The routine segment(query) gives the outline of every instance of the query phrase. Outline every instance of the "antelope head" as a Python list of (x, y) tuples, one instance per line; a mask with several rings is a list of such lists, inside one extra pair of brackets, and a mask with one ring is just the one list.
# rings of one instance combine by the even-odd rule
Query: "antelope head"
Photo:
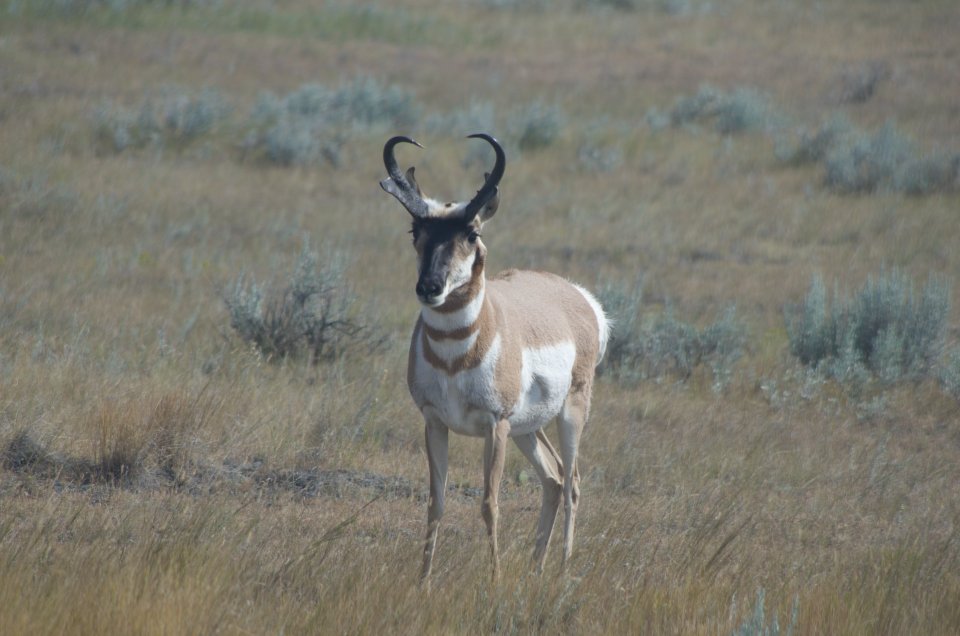
[(475, 291), (471, 284), (481, 280), (486, 252), (480, 237), (481, 226), (494, 215), (499, 203), (499, 184), (505, 170), (505, 154), (497, 140), (490, 135), (479, 133), (468, 136), (484, 140), (492, 146), (496, 155), (495, 165), (491, 173), (487, 173), (482, 187), (470, 201), (455, 203), (442, 203), (425, 196), (415, 178), (413, 166), (405, 174), (401, 173), (394, 155), (394, 147), (401, 142), (423, 147), (410, 137), (396, 136), (386, 142), (383, 152), (384, 163), (389, 176), (380, 182), (381, 188), (399, 200), (412, 217), (412, 235), (418, 263), (417, 297), (424, 306), (438, 308), (449, 302), (455, 306), (469, 299)]

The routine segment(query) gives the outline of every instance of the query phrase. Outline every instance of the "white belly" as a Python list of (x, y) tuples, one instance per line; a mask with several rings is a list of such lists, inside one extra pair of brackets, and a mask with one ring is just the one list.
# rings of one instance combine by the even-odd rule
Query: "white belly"
[(543, 427), (561, 411), (572, 382), (572, 371), (576, 356), (576, 349), (572, 341), (543, 347), (524, 349), (522, 356), (521, 385), (520, 396), (509, 417), (511, 428), (510, 435), (520, 435), (533, 432)]

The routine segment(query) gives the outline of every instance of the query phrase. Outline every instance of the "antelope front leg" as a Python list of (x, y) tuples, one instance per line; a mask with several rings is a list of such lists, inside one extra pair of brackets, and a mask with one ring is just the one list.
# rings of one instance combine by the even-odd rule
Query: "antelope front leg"
[(446, 426), (426, 416), (425, 435), (427, 456), (429, 469), (430, 491), (430, 498), (428, 503), (427, 526), (427, 531), (421, 575), (421, 582), (429, 584), (429, 580), (440, 520), (443, 515), (448, 464), (448, 430)]
[(485, 438), (484, 461), (484, 495), (481, 510), (483, 518), (486, 523), (490, 540), (493, 565), (493, 579), (497, 579), (499, 575), (499, 557), (497, 536), (498, 514), (498, 497), (500, 484), (504, 468), (506, 444), (510, 427), (508, 420), (500, 420), (486, 432)]

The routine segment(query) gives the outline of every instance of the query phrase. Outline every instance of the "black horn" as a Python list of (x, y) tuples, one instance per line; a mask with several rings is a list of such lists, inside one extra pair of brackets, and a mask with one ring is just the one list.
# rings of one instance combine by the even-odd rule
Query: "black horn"
[(468, 138), (477, 138), (485, 140), (493, 147), (496, 157), (495, 165), (482, 187), (467, 205), (464, 212), (465, 219), (471, 220), (478, 214), (497, 192), (498, 185), (504, 174), (506, 161), (504, 150), (495, 138), (485, 133), (476, 133), (468, 136)]
[(383, 150), (383, 161), (389, 177), (380, 182), (382, 189), (397, 198), (413, 217), (422, 218), (428, 216), (428, 206), (421, 196), (407, 180), (401, 172), (394, 154), (394, 147), (400, 143), (408, 143), (423, 148), (417, 141), (405, 136), (395, 136), (387, 141)]

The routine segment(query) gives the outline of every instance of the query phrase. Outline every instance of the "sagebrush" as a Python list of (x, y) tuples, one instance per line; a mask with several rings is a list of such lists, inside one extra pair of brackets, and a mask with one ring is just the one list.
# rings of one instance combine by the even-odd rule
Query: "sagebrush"
[(247, 283), (243, 276), (239, 277), (224, 299), (229, 313), (230, 325), (241, 339), (252, 344), (268, 359), (278, 361), (293, 357), (306, 357), (313, 363), (336, 358), (350, 348), (359, 347), (369, 351), (375, 350), (384, 343), (385, 337), (373, 324), (363, 319), (357, 308), (357, 300), (345, 277), (343, 259), (334, 256), (321, 264), (318, 254), (305, 245), (287, 283), (279, 286), (268, 286), (254, 282)]
[(814, 276), (804, 302), (787, 308), (787, 323), (791, 352), (805, 365), (822, 368), (838, 379), (861, 377), (867, 372), (888, 384), (906, 378), (918, 379), (936, 374), (946, 343), (946, 329), (950, 306), (949, 288), (941, 277), (931, 276), (918, 295), (912, 282), (901, 270), (891, 270), (869, 277), (863, 287), (851, 297), (835, 290), (832, 302), (828, 302), (826, 287), (821, 277)]
[(669, 306), (665, 311), (646, 314), (642, 312), (642, 279), (632, 285), (608, 284), (599, 291), (598, 298), (612, 321), (610, 338), (600, 370), (610, 372), (622, 380), (632, 382), (648, 379), (661, 380), (668, 377), (688, 379), (698, 366), (705, 365), (712, 371), (714, 390), (721, 391), (730, 383), (734, 364), (743, 355), (746, 342), (746, 329), (737, 318), (735, 309), (731, 307), (712, 323), (703, 329), (677, 319)]

